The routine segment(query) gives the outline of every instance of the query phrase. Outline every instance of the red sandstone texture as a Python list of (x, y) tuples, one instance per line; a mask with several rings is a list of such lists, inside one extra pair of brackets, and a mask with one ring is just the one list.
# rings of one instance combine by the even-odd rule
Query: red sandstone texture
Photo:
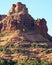
[(0, 21), (6, 17), (8, 15), (0, 15)]
[[(33, 31), (36, 32), (40, 34), (47, 39), (50, 39), (48, 40), (52, 41), (52, 37), (47, 33), (48, 31), (47, 25), (46, 24), (47, 22), (44, 18), (35, 20), (33, 18), (28, 12), (28, 8), (25, 6), (27, 5), (25, 5), (20, 2), (17, 3), (12, 5), (11, 9), (9, 11), (8, 15), (4, 16), (6, 15), (1, 16), (0, 19), (0, 32), (5, 31), (11, 31), (18, 30), (18, 29), (22, 31), (27, 31), (25, 32), (29, 31)], [(4, 18), (4, 19), (3, 20), (3, 18)]]

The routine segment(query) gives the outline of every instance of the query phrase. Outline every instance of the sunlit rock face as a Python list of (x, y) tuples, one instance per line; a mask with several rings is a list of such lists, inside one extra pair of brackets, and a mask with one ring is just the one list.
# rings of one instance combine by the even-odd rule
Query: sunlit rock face
[(28, 12), (28, 9), (25, 4), (23, 4), (20, 2), (17, 3), (12, 5), (11, 9), (10, 9), (8, 14), (6, 16), (4, 15), (5, 16), (0, 16), (0, 32), (7, 31), (7, 32), (10, 31), (20, 30), (22, 32), (23, 31), (27, 32), (30, 31), (28, 32), (33, 31), (35, 33), (40, 34), (47, 39), (50, 39), (48, 40), (52, 41), (52, 37), (48, 34), (47, 22), (44, 18), (35, 20), (34, 19)]
[(28, 10), (26, 6), (27, 5), (25, 5), (20, 2), (17, 3), (12, 5), (11, 9), (10, 9), (8, 14), (6, 18), (2, 20), (3, 26), (1, 30), (1, 31), (5, 31), (5, 30), (9, 31), (18, 30), (16, 29), (23, 30), (24, 29), (26, 31), (30, 31), (28, 30), (34, 29), (34, 20), (30, 14), (28, 14)]
[(26, 8), (25, 4), (23, 4), (20, 2), (17, 3), (12, 5), (11, 9), (9, 10), (9, 14), (7, 15), (10, 15), (16, 13), (20, 14), (21, 13), (25, 14), (26, 13), (27, 14), (28, 13), (28, 9)]

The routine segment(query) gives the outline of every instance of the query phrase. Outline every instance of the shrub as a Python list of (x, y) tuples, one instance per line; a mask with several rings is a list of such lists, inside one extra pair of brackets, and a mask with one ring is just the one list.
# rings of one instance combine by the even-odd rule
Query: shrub
[(28, 61), (29, 65), (39, 65), (39, 62), (35, 59), (29, 59)]
[(46, 53), (52, 53), (52, 50), (45, 50)]
[(42, 59), (41, 64), (42, 65), (49, 65), (49, 62), (47, 61), (43, 61)]
[(14, 61), (10, 60), (0, 60), (0, 65), (14, 65), (16, 63)]
[(18, 60), (18, 65), (28, 65), (26, 64), (27, 62), (26, 63), (27, 59), (25, 58), (23, 59), (19, 61)]
[(0, 51), (3, 52), (7, 51), (6, 50), (6, 48), (4, 47), (0, 47)]
[(17, 61), (7, 60), (1, 60), (0, 58), (0, 65), (52, 65), (52, 62), (44, 61), (46, 60), (41, 60), (40, 62), (36, 59), (29, 58), (27, 59), (28, 58), (24, 58), (22, 59)]
[(29, 54), (29, 51), (25, 50), (26, 49), (22, 49), (18, 52), (24, 54)]
[(37, 47), (36, 48), (40, 46), (39, 45), (38, 43), (32, 43), (32, 47), (35, 47), (33, 48)]

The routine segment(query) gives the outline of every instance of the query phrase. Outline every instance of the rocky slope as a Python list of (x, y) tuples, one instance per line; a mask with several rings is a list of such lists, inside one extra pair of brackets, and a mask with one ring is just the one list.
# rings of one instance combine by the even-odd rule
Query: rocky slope
[(28, 10), (26, 6), (20, 2), (16, 3), (18, 4), (13, 4), (10, 10), (9, 9), (9, 13), (5, 16), (4, 14), (3, 18), (1, 15), (0, 22), (0, 58), (6, 60), (19, 60), (24, 58), (28, 58), (26, 59), (30, 58), (40, 60), (52, 60), (52, 44), (51, 40), (52, 42), (52, 38), (48, 33), (47, 22), (44, 18), (35, 20), (36, 19), (32, 19), (34, 18), (28, 13)]
[(52, 37), (48, 34), (48, 29), (46, 24), (47, 22), (44, 18), (35, 20), (33, 18), (28, 12), (28, 8), (23, 4), (20, 2), (17, 3), (12, 5), (11, 9), (10, 9), (8, 14), (5, 18), (1, 20), (0, 25), (0, 32), (6, 31), (9, 32), (17, 30), (19, 30), (23, 33), (24, 32), (32, 32), (30, 31), (34, 32), (34, 36), (36, 32), (37, 35), (38, 34), (43, 35), (41, 36), (50, 41), (52, 41)]

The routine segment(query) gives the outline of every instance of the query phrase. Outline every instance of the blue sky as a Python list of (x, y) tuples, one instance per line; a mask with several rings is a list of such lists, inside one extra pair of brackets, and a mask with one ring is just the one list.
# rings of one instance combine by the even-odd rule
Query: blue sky
[(48, 32), (51, 36), (52, 34), (52, 0), (0, 0), (0, 14), (7, 14), (9, 10), (11, 7), (11, 5), (17, 2), (21, 2), (25, 4), (26, 4), (27, 8), (28, 8), (29, 12), (32, 16), (34, 19), (41, 18), (45, 18), (47, 20), (47, 24), (49, 31)]

